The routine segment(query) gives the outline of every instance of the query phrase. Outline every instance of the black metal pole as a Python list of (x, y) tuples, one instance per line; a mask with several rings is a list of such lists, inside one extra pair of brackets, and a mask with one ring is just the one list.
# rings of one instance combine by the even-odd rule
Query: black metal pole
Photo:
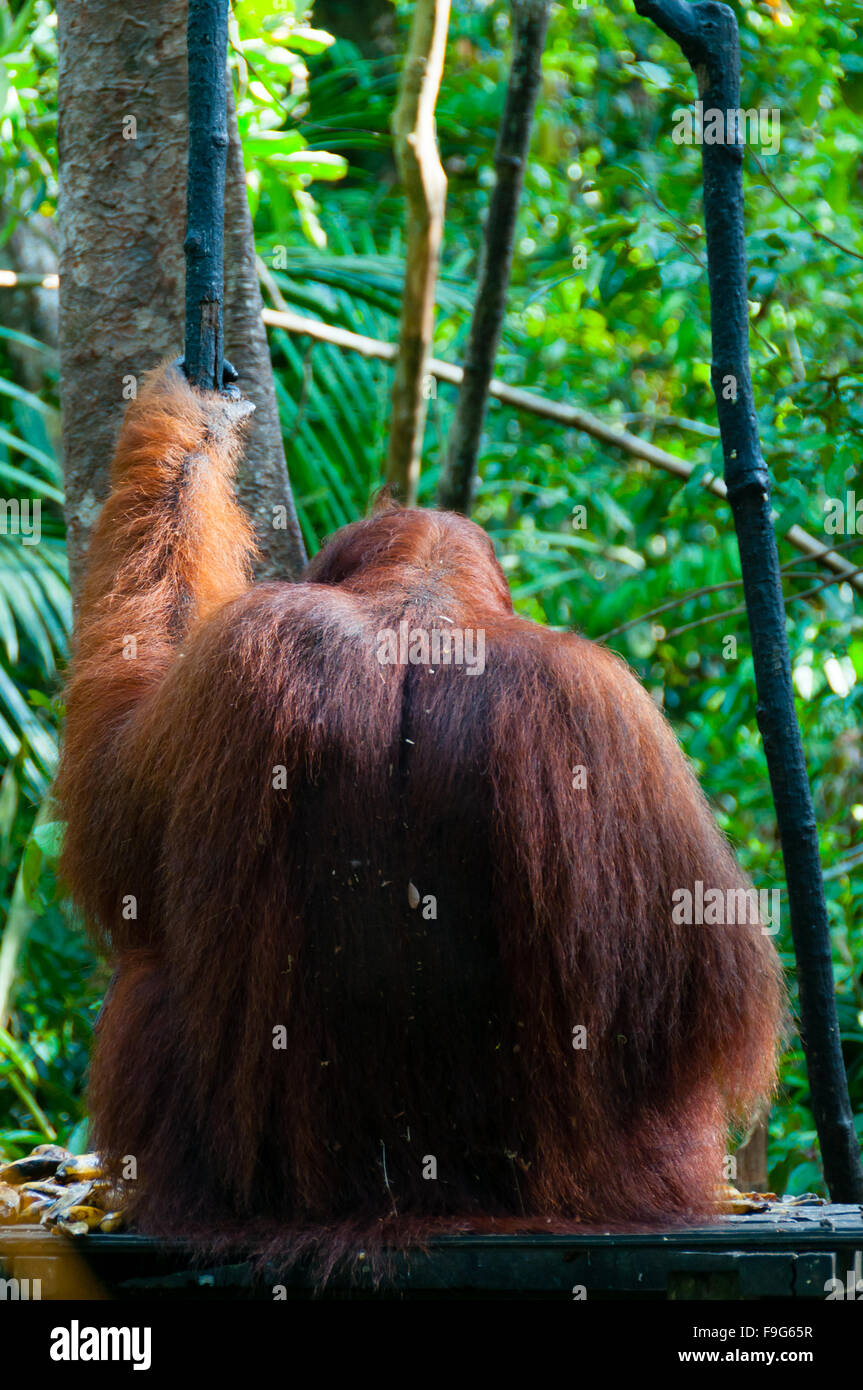
[(187, 191), (185, 334), (184, 368), (189, 381), (200, 387), (219, 391), (223, 384), (223, 323), (224, 266), (223, 261), (225, 176), (228, 144), (226, 117), (226, 74), (228, 15), (228, 0), (189, 0), (187, 33), (189, 149)]
[(761, 453), (749, 365), (747, 286), (742, 183), (743, 135), (726, 114), (739, 111), (739, 37), (734, 11), (715, 0), (635, 0), (636, 12), (652, 20), (679, 45), (696, 74), (703, 112), (724, 112), (724, 143), (702, 144), (703, 184), (712, 333), (712, 383), (717, 402), (726, 482), (737, 536), (757, 687), (757, 718), (763, 741), (782, 847), (799, 987), (802, 1040), (807, 1061), (812, 1108), (820, 1143), (826, 1183), (834, 1202), (863, 1202), (863, 1169), (854, 1128), (836, 1009), (830, 937), (819, 855), (818, 835), (794, 702), (776, 538), (771, 515), (769, 474)]

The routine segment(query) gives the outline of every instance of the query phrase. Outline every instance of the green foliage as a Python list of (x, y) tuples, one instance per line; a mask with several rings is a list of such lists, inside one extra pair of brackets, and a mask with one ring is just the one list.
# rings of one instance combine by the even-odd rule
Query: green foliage
[[(736, 850), (760, 888), (783, 884), (783, 870), (755, 711), (751, 660), (730, 511), (703, 487), (705, 473), (721, 471), (712, 390), (699, 149), (673, 143), (674, 112), (692, 105), (695, 82), (673, 45), (631, 8), (555, 6), (516, 245), (511, 295), (496, 373), (510, 383), (591, 409), (697, 466), (688, 485), (574, 430), (490, 403), (475, 516), (496, 541), (521, 613), (611, 639), (664, 704)], [(739, 3), (744, 106), (779, 110), (782, 141), (776, 154), (747, 154), (745, 165), (754, 382), (763, 448), (773, 474), (779, 533), (796, 524), (863, 564), (863, 539), (824, 532), (826, 502), (860, 486), (863, 122), (860, 0), (834, 0), (807, 8)], [(403, 263), (403, 205), (392, 166), (389, 125), (399, 69), (394, 54), (320, 36), (299, 7), (276, 12), (269, 0), (238, 0), (231, 25), (235, 84), (259, 254), (279, 292), (294, 310), (390, 342), (397, 337)], [(43, 499), (43, 542), (31, 552), (0, 534), (0, 758), (0, 838), (7, 852), (2, 904), (9, 908), (23, 855), (40, 853), (37, 908), (0, 1061), (14, 1093), (0, 1102), (0, 1145), (27, 1144), (49, 1124), (64, 1134), (79, 1123), (84, 1052), (101, 977), (78, 935), (64, 927), (52, 893), (51, 846), (30, 838), (35, 798), (43, 792), (56, 730), (56, 711), (27, 692), (50, 694), (69, 619), (49, 417), (55, 399), (51, 371), (39, 398), (15, 388), (9, 340), (0, 337), (0, 490)], [(824, 575), (783, 539), (781, 546), (798, 705), (821, 833), (842, 1033), (855, 1109), (863, 1114), (863, 885), (858, 831), (863, 817), (863, 638), (858, 599), (846, 583), (797, 599)], [(382, 479), (392, 369), (377, 361), (273, 330), (271, 341), (290, 471), (308, 544), (361, 513)], [(508, 6), (456, 0), (437, 126), (449, 189), (435, 344), (435, 355), (457, 362), (464, 347), (508, 64)], [(55, 206), (54, 27), (47, 0), (11, 7), (0, 0), (0, 189), (21, 218)], [(805, 1069), (792, 1021), (771, 1128), (772, 1183), (791, 1192), (821, 1186)], [(441, 386), (429, 406), (421, 500), (431, 503), (454, 406), (453, 388)], [(403, 53), (411, 6), (396, 0), (397, 50)], [(778, 944), (792, 966), (786, 918)]]
[(348, 164), (342, 155), (315, 147), (305, 136), (299, 124), (307, 108), (308, 73), (303, 55), (320, 55), (333, 41), (331, 36), (302, 22), (306, 5), (292, 5), (291, 12), (274, 13), (270, 0), (240, 0), (233, 6), (230, 39), (232, 64), (236, 77), (238, 126), (244, 149), (250, 202), (254, 215), (264, 183), (283, 218), (299, 225), (301, 232), (319, 247), (326, 241), (317, 216), (317, 204), (307, 187), (314, 180), (334, 181), (344, 176)]

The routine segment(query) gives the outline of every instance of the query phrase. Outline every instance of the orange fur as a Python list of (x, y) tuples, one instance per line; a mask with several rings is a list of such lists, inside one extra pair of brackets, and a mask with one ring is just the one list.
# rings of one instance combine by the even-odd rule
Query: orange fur
[[(68, 718), (57, 794), (68, 823), (62, 871), (93, 929), (112, 947), (118, 972), (99, 1025), (90, 1090), (95, 1142), (113, 1158), (138, 1158), (135, 1212), (141, 1229), (235, 1234), (294, 1253), (315, 1244), (326, 1267), (354, 1242), (413, 1240), (438, 1229), (565, 1230), (575, 1224), (648, 1225), (704, 1215), (719, 1179), (727, 1122), (771, 1088), (783, 992), (775, 951), (757, 926), (674, 926), (670, 894), (697, 881), (723, 889), (746, 885), (666, 722), (622, 661), (591, 643), (515, 617), (505, 579), (482, 530), (457, 515), (389, 508), (337, 534), (311, 565), (305, 583), (249, 585), (252, 540), (228, 482), (238, 448), (236, 410), (160, 371), (128, 411), (113, 465), (113, 490), (94, 535), (67, 698)], [(417, 630), (446, 625), (485, 631), (487, 669), (479, 676), (453, 666), (381, 665), (375, 656), (378, 634), (406, 619)], [(574, 790), (572, 769), (587, 768), (587, 788)], [(572, 1047), (575, 1026), (587, 1028), (586, 1049)], [(437, 1180), (422, 1176), (426, 1156), (437, 1159)], [(137, 637), (137, 657), (122, 655), (127, 636)]]

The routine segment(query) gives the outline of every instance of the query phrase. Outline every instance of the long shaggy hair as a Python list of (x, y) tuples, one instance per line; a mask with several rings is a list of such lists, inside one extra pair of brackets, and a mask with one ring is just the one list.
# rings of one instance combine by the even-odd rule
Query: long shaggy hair
[[(68, 825), (61, 871), (95, 935), (112, 953), (117, 973), (99, 1023), (89, 1092), (95, 1142), (116, 1166), (134, 1156), (133, 1213), (141, 1231), (239, 1238), (285, 1252), (316, 1247), (324, 1272), (346, 1251), (459, 1230), (562, 1231), (578, 1226), (647, 1226), (705, 1216), (720, 1178), (727, 1125), (771, 1089), (783, 991), (775, 952), (759, 924), (677, 925), (671, 905), (675, 889), (748, 887), (666, 722), (625, 664), (604, 648), (515, 617), (506, 580), (484, 532), (457, 514), (387, 508), (333, 536), (299, 583), (250, 583), (254, 541), (230, 488), (244, 406), (193, 390), (175, 371), (160, 369), (128, 410), (112, 468), (112, 491), (93, 536), (68, 688), (66, 736), (56, 793)], [(485, 667), (382, 658), (382, 633), (481, 632)]]

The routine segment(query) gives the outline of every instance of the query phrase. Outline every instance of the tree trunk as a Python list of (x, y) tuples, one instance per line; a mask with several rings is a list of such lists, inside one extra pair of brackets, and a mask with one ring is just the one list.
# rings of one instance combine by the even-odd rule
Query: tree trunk
[(238, 474), (237, 489), (242, 505), (252, 519), (263, 555), (258, 577), (297, 578), (306, 563), (306, 554), (289, 481), (266, 331), (261, 315), (263, 306), (255, 259), (255, 250), (242, 153), (237, 129), (233, 90), (228, 88), (228, 128), (229, 140), (225, 216), (225, 355), (240, 374), (239, 386), (255, 405)]
[(426, 365), (433, 334), (435, 296), (446, 193), (446, 177), (439, 158), (434, 123), (434, 110), (442, 74), (450, 7), (449, 0), (417, 0), (393, 123), (394, 150), (407, 204), (407, 238), (405, 282), (401, 314), (399, 350), (393, 387), (386, 479), (394, 495), (411, 506), (416, 500), (427, 406)]
[(59, 49), (58, 96), (60, 183), (60, 376), (69, 560), (73, 587), (79, 580), (89, 532), (107, 490), (107, 472), (129, 391), (145, 369), (181, 352), (184, 291), (183, 238), (185, 211), (186, 109), (185, 5), (156, 0), (142, 12), (104, 0), (58, 0)]
[(512, 59), (503, 114), (495, 152), (496, 179), (486, 223), (477, 292), (463, 368), (464, 377), (448, 442), (447, 457), (439, 481), (438, 506), (468, 514), (471, 506), (484, 419), (504, 319), (511, 272), (514, 238), (531, 136), (533, 116), (541, 82), (541, 63), (550, 11), (550, 0), (512, 0)]
[[(106, 494), (108, 469), (125, 404), (144, 371), (182, 351), (187, 138), (186, 4), (157, 0), (138, 11), (103, 0), (58, 0), (59, 50), (58, 93), (60, 181), (60, 376), (69, 560), (73, 587), (79, 582), (89, 532)], [(290, 496), (285, 474), (268, 356), (261, 352), (248, 321), (253, 296), (239, 266), (242, 218), (236, 157), (229, 176), (226, 254), (231, 294), (238, 277), (237, 302), (226, 304), (226, 340), (241, 347), (234, 362), (244, 374), (243, 388), (255, 402), (260, 417), (239, 488), (253, 515), (264, 555), (266, 576), (295, 574), (299, 561), (296, 531), (273, 528), (273, 510)], [(263, 473), (250, 478), (257, 462)]]
[(735, 1185), (740, 1192), (766, 1192), (768, 1188), (768, 1112), (767, 1108), (759, 1113), (744, 1141), (736, 1150), (734, 1156), (736, 1162)]

